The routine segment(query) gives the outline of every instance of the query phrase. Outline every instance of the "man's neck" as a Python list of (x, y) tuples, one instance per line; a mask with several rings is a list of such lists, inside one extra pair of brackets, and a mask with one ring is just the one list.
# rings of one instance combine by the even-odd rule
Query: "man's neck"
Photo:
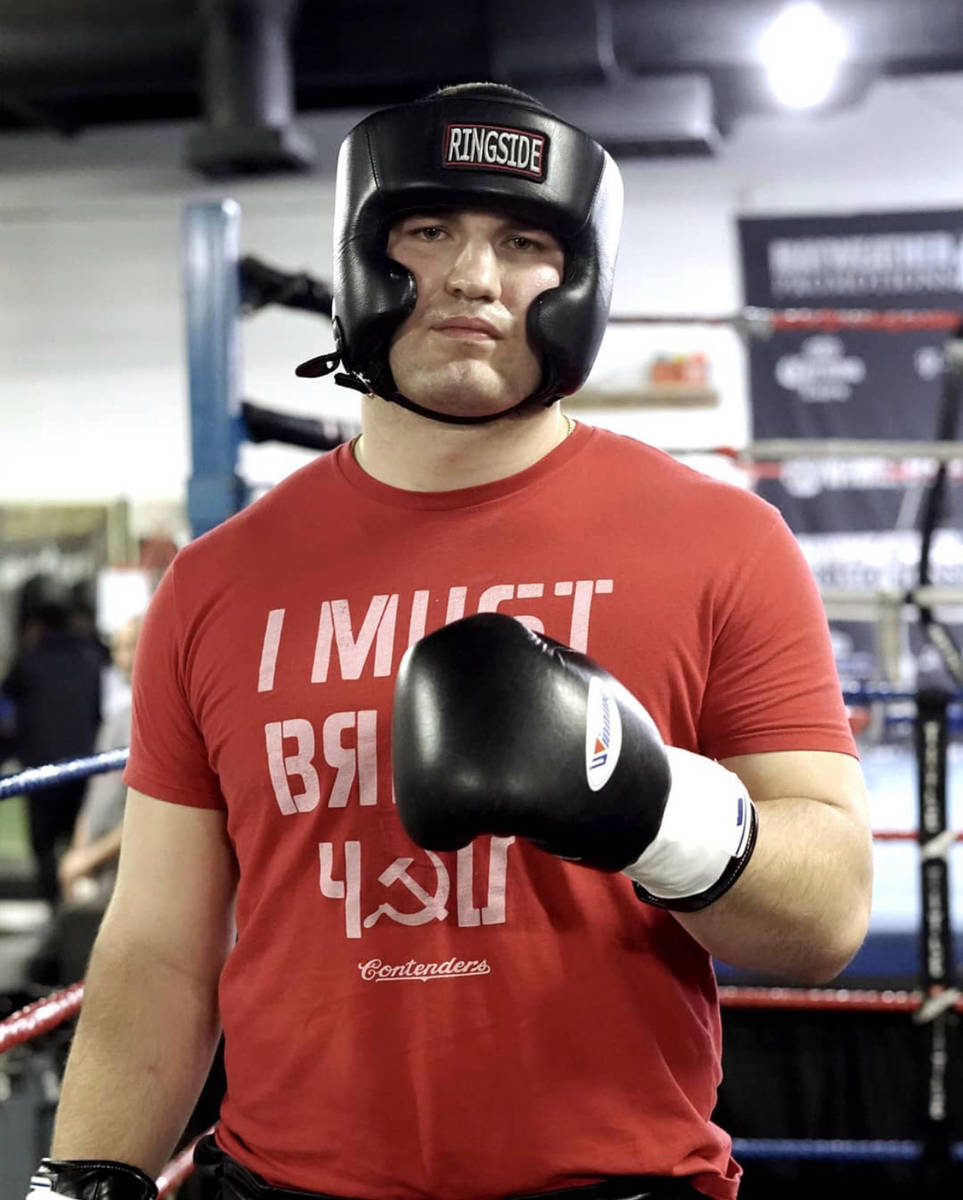
[(362, 400), (362, 436), (354, 443), (353, 452), (361, 468), (378, 481), (405, 490), (430, 492), (455, 490), (485, 484), (514, 475), (536, 463), (564, 440), (574, 425), (555, 405), (518, 417), (472, 426), (450, 425), (426, 418), (371, 395)]

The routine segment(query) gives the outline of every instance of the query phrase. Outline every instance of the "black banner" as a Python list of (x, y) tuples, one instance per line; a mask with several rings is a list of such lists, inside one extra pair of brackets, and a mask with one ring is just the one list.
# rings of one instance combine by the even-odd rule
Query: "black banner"
[[(746, 305), (773, 309), (956, 310), (963, 316), (963, 210), (814, 217), (750, 218), (739, 221)], [(798, 330), (753, 339), (749, 347), (753, 440), (777, 438), (925, 441), (938, 439), (946, 334), (865, 330), (820, 332)], [(793, 459), (785, 462), (778, 478), (760, 478), (757, 491), (781, 510), (799, 539), (822, 588), (858, 591), (905, 590), (917, 583), (920, 540), (918, 532), (922, 499), (935, 470), (935, 460), (912, 456), (898, 460), (864, 457)], [(933, 541), (931, 580), (934, 585), (963, 587), (963, 488), (951, 486), (939, 530)], [(844, 683), (875, 682), (885, 677), (878, 662), (872, 624), (833, 620), (837, 660)], [(911, 666), (922, 644), (918, 632), (905, 645)], [(950, 479), (960, 483), (959, 463), (951, 465)]]

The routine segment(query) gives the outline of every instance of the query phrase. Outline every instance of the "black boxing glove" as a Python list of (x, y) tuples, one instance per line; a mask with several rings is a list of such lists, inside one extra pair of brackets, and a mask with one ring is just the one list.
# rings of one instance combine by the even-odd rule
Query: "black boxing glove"
[(154, 1181), (137, 1168), (120, 1162), (96, 1160), (56, 1160), (44, 1158), (31, 1180), (26, 1200), (157, 1200), (158, 1190)]
[(699, 755), (665, 746), (649, 714), (624, 686), (591, 659), (500, 614), (480, 614), (451, 624), (415, 642), (401, 662), (394, 693), (392, 762), (395, 796), (401, 821), (412, 840), (428, 850), (457, 850), (481, 834), (519, 835), (558, 857), (600, 870), (628, 874), (643, 900), (673, 910), (692, 911), (709, 905), (733, 885), (748, 861), (755, 844), (756, 813), (744, 786), (735, 774)]

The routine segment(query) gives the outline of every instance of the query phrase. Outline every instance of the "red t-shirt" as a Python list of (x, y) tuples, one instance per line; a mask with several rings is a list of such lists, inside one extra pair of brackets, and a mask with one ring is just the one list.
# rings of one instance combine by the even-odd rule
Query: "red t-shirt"
[(182, 550), (157, 590), (138, 649), (128, 784), (163, 801), (224, 810), (239, 864), (238, 939), (220, 980), (228, 1084), (217, 1135), (224, 1150), (276, 1185), (379, 1200), (479, 1200), (583, 1184), (610, 1174), (684, 1175), (711, 1198), (733, 1200), (739, 1175), (726, 1134), (710, 1122), (720, 1076), (720, 1022), (711, 959), (670, 914), (639, 902), (629, 881), (561, 861), (516, 838), (481, 838), (459, 853), (423, 853), (406, 838), (394, 811), (389, 757), (392, 678), (409, 643), (463, 614), (500, 609), (595, 657), (642, 701), (668, 743), (713, 757), (791, 749), (855, 752), (839, 690), (820, 597), (795, 542), (775, 510), (748, 492), (705, 478), (640, 442), (583, 426), (532, 468), (499, 482), (446, 493), (410, 493), (381, 484), (362, 472), (347, 445), (297, 471), (252, 506)]

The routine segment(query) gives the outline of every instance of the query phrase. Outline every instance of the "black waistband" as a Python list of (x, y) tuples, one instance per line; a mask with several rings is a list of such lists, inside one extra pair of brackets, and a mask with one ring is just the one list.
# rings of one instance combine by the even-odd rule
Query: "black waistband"
[[(219, 1179), (221, 1186), (218, 1200), (352, 1200), (352, 1198), (273, 1186), (222, 1151), (211, 1134), (199, 1141), (194, 1154), (195, 1164), (199, 1175)], [(492, 1200), (697, 1200), (702, 1194), (697, 1192), (683, 1179), (646, 1176), (617, 1176), (592, 1184), (540, 1193), (498, 1198)]]

